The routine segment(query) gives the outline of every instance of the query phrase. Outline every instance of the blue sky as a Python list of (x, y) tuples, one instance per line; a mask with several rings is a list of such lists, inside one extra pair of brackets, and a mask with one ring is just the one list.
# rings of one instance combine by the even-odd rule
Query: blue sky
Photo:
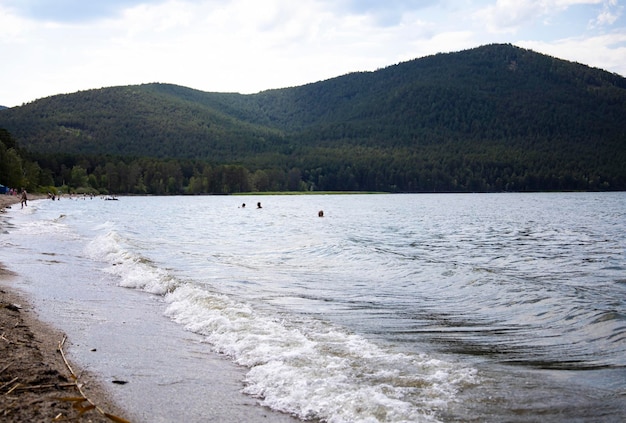
[(624, 0), (443, 0), (138, 0), (0, 0), (0, 57), (4, 58), (0, 70), (0, 105), (16, 106), (47, 96), (94, 88), (155, 82), (173, 83), (206, 91), (250, 93), (319, 81), (352, 72), (374, 70), (404, 61), (441, 52), (458, 51), (492, 43), (510, 43), (560, 58), (597, 67), (626, 76), (626, 21)]

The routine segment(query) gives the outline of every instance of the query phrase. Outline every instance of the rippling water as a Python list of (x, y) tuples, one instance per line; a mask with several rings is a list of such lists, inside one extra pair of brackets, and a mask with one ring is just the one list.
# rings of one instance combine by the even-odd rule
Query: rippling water
[[(366, 195), (122, 198), (118, 201), (80, 200), (36, 203), (29, 211), (14, 211), (6, 244), (32, 253), (37, 248), (32, 236), (48, 248), (69, 243), (79, 247), (77, 255), (113, 278), (119, 286), (147, 291), (164, 299), (163, 313), (246, 369), (244, 391), (267, 406), (299, 417), (337, 422), (472, 421), (622, 421), (626, 413), (626, 193), (565, 193), (561, 194), (433, 195)], [(262, 210), (253, 205), (262, 200)]]

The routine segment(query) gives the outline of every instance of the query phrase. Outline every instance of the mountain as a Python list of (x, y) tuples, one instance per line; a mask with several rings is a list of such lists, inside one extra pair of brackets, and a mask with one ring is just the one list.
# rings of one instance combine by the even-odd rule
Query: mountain
[(25, 105), (0, 111), (0, 127), (7, 129), (25, 150), (37, 157), (61, 154), (88, 158), (93, 168), (105, 157), (200, 161), (214, 165), (240, 164), (249, 172), (279, 170), (286, 175), (295, 169), (306, 188), (402, 191), (481, 191), (581, 189), (626, 189), (626, 79), (620, 75), (561, 60), (510, 45), (490, 45), (455, 53), (439, 54), (398, 64), (372, 72), (359, 72), (297, 87), (264, 91), (256, 94), (209, 93), (164, 83), (105, 88), (49, 97)]
[(0, 117), (0, 126), (7, 128), (20, 142), (25, 149), (40, 153), (61, 152), (71, 154), (109, 154), (123, 156), (143, 156), (185, 158), (203, 158), (213, 157), (219, 160), (229, 160), (234, 157), (228, 152), (235, 148), (248, 149), (256, 142), (261, 142), (264, 137), (271, 139), (282, 137), (279, 131), (240, 120), (195, 99), (194, 94), (204, 98), (208, 95), (176, 86), (176, 95), (169, 92), (173, 87), (162, 85), (135, 86), (107, 88), (45, 98), (11, 110), (4, 111)]

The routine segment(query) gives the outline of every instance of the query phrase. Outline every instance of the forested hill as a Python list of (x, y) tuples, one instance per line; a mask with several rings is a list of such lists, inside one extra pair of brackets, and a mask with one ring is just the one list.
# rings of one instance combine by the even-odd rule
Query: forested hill
[[(308, 189), (340, 189), (398, 191), (477, 191), (587, 189), (626, 190), (626, 79), (621, 76), (508, 45), (490, 45), (455, 53), (439, 54), (402, 63), (372, 72), (358, 72), (303, 86), (266, 91), (256, 94), (208, 93), (174, 85), (156, 84), (106, 88), (44, 98), (20, 107), (0, 110), (0, 127), (7, 129), (17, 140), (20, 146), (43, 161), (54, 153), (81, 159), (93, 168), (114, 156), (127, 162), (141, 158), (195, 160), (212, 166), (238, 164), (250, 175), (258, 171), (299, 178), (299, 186)], [(253, 179), (247, 188), (255, 189)]]

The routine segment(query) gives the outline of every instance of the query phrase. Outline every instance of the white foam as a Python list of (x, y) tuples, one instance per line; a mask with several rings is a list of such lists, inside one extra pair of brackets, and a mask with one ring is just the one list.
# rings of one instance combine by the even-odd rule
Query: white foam
[(315, 419), (333, 423), (354, 422), (434, 422), (455, 398), (458, 390), (477, 382), (476, 370), (468, 367), (436, 359), (430, 355), (402, 353), (376, 343), (336, 325), (297, 314), (283, 314), (230, 295), (211, 290), (220, 282), (212, 279), (212, 285), (205, 285), (200, 282), (181, 282), (147, 257), (150, 247), (133, 240), (131, 235), (121, 236), (113, 223), (104, 223), (94, 230), (100, 233), (87, 247), (87, 256), (109, 264), (104, 270), (119, 277), (120, 285), (162, 295), (169, 304), (165, 314), (189, 330), (204, 336), (217, 352), (231, 357), (233, 361), (249, 369), (246, 375), (244, 392), (259, 399), (262, 405), (306, 419)]
[(47, 216), (40, 214), (37, 219), (33, 219), (33, 215), (41, 209), (36, 204), (23, 209), (19, 209), (11, 213), (11, 217), (19, 224), (14, 225), (14, 232), (21, 235), (60, 235), (72, 238), (76, 236), (65, 222), (66, 218), (65, 214), (58, 214), (53, 211), (49, 211)]
[[(131, 252), (131, 250), (124, 247), (124, 243), (129, 241), (124, 239), (114, 230), (108, 230), (105, 234), (97, 237), (87, 245), (85, 253), (92, 259), (103, 261), (111, 265), (104, 270), (120, 278), (120, 286), (129, 288), (140, 289), (153, 294), (162, 295), (173, 289), (176, 284), (175, 280), (164, 270), (157, 266), (148, 259)], [(109, 229), (109, 224), (101, 227)]]
[(455, 394), (461, 387), (477, 382), (475, 370), (435, 359), (425, 354), (415, 355), (400, 353), (378, 346), (366, 339), (329, 324), (315, 320), (295, 322), (258, 312), (249, 304), (239, 302), (220, 294), (212, 293), (190, 285), (182, 285), (165, 297), (170, 303), (166, 313), (189, 330), (204, 335), (217, 351), (233, 358), (237, 363), (249, 367), (244, 392), (259, 398), (262, 405), (307, 419), (317, 418), (330, 422), (436, 422), (435, 413), (455, 398)]

